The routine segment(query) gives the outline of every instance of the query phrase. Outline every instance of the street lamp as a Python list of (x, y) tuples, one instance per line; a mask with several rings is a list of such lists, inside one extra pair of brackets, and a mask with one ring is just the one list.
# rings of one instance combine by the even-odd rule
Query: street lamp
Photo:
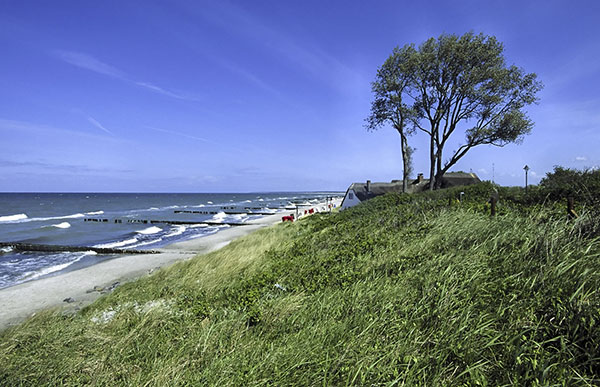
[(523, 169), (525, 170), (525, 191), (527, 194), (528, 184), (528, 170), (531, 169), (527, 166), (529, 165), (525, 165)]

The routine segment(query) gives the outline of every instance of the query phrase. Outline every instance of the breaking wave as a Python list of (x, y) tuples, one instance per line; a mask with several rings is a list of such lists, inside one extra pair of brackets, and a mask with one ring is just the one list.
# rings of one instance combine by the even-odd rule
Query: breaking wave
[(172, 228), (170, 233), (166, 234), (164, 237), (166, 238), (176, 236), (183, 234), (186, 230), (187, 229), (186, 226), (178, 225), (173, 228)]
[(158, 233), (162, 231), (162, 229), (158, 227), (154, 226), (147, 228), (146, 229), (137, 231), (138, 234), (148, 235)]
[(63, 222), (61, 223), (52, 225), (52, 227), (63, 229), (66, 229), (71, 227), (71, 224), (67, 222)]
[(17, 215), (0, 216), (0, 222), (12, 222), (26, 219), (29, 217), (25, 214), (15, 214)]
[(133, 238), (122, 241), (96, 245), (93, 247), (100, 248), (117, 248), (136, 243), (139, 240), (136, 238)]
[(79, 261), (84, 257), (88, 255), (96, 255), (96, 253), (92, 251), (85, 251), (87, 252), (80, 253), (77, 258), (72, 261), (67, 262), (45, 268), (35, 272), (29, 273), (25, 276), (24, 280), (31, 280), (36, 279), (45, 275), (53, 273), (62, 270), (75, 263)]

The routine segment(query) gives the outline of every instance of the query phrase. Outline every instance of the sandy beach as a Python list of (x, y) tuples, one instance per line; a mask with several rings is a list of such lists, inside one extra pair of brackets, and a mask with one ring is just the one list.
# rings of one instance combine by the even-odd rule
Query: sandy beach
[[(160, 254), (128, 255), (109, 260), (81, 269), (20, 284), (0, 290), (0, 331), (17, 324), (39, 311), (50, 308), (59, 307), (65, 312), (74, 312), (93, 302), (107, 291), (127, 282), (148, 274), (157, 269), (216, 250), (225, 246), (233, 240), (265, 227), (281, 222), (281, 217), (295, 212), (291, 210), (249, 221), (247, 225), (228, 228), (207, 236), (175, 243), (160, 249)], [(340, 205), (341, 200), (335, 200), (336, 207)]]

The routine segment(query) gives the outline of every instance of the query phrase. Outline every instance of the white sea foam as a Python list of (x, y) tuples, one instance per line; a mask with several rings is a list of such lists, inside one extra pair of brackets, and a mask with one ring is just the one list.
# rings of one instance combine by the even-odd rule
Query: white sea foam
[(33, 218), (30, 220), (49, 220), (68, 219), (72, 219), (85, 217), (85, 215), (81, 213), (77, 213), (77, 214), (68, 215), (64, 216), (53, 217), (43, 218)]
[(25, 214), (15, 214), (17, 215), (0, 216), (0, 222), (12, 222), (26, 219), (29, 217)]
[(128, 212), (132, 213), (143, 212), (158, 211), (161, 209), (156, 207), (155, 207), (151, 207), (146, 209), (132, 210), (128, 211)]
[(245, 200), (244, 203), (251, 203), (251, 200)]
[(136, 238), (132, 238), (123, 241), (110, 243), (96, 245), (93, 247), (100, 248), (117, 248), (136, 243), (139, 240)]
[(49, 267), (36, 272), (30, 273), (27, 274), (24, 279), (29, 280), (38, 278), (44, 275), (46, 275), (63, 269), (71, 265), (72, 261), (67, 263), (61, 264)]
[(87, 215), (99, 215), (104, 214), (104, 211), (93, 211), (95, 212), (90, 212), (84, 213)]
[(223, 212), (219, 212), (215, 215), (214, 215), (212, 219), (216, 221), (221, 221), (228, 216)]
[(137, 231), (137, 233), (141, 234), (146, 235), (154, 234), (162, 231), (162, 229), (158, 227), (154, 226), (147, 228), (146, 229)]
[(165, 238), (170, 237), (177, 236), (183, 234), (186, 230), (187, 229), (186, 226), (181, 225), (177, 225), (171, 229), (171, 232), (164, 236), (167, 237)]
[(87, 255), (93, 255), (97, 253), (90, 251), (86, 251), (79, 255), (75, 260), (45, 268), (38, 271), (32, 273), (28, 273), (28, 275), (24, 278), (28, 280), (35, 279), (48, 274), (62, 270), (73, 264), (77, 262)]
[(207, 204), (213, 204), (213, 202), (211, 201), (207, 201)]
[(0, 248), (0, 252), (3, 253), (8, 253), (14, 250), (12, 249), (14, 248), (6, 246), (8, 247), (4, 247)]
[(62, 229), (66, 229), (71, 227), (71, 224), (67, 222), (63, 222), (61, 223), (52, 225), (52, 227), (54, 227)]
[(52, 217), (47, 217), (29, 218), (21, 220), (21, 222), (25, 222), (44, 221), (54, 220), (69, 219), (73, 219), (85, 217), (85, 215), (81, 213), (77, 213), (77, 214), (68, 215)]
[(152, 244), (157, 243), (163, 240), (163, 238), (160, 238), (152, 240), (149, 241), (141, 242), (137, 244), (128, 247), (131, 248), (136, 248), (138, 247)]

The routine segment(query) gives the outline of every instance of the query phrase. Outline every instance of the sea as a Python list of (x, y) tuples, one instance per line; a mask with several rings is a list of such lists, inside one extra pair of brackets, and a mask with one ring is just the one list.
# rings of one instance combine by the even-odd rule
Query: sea
[[(227, 223), (243, 223), (271, 213), (292, 213), (289, 209), (297, 204), (307, 206), (326, 202), (328, 198), (340, 198), (341, 192), (286, 192), (282, 193), (103, 193), (0, 193), (0, 242), (16, 242), (34, 244), (145, 250), (160, 248), (172, 243), (210, 235), (228, 227)], [(0, 247), (0, 289), (24, 282), (83, 268), (122, 255), (108, 254), (98, 254), (92, 251), (70, 252), (39, 252), (17, 251), (9, 247)], [(152, 221), (184, 222), (186, 224), (150, 223)]]

